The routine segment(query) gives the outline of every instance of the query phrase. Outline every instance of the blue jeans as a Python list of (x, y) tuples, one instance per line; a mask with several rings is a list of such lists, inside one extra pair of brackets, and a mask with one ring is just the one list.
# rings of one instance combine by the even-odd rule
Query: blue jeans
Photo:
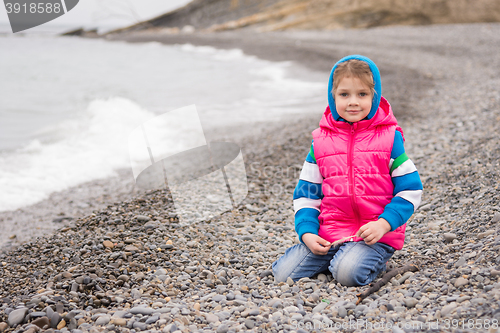
[(382, 243), (376, 243), (373, 245), (367, 245), (362, 241), (360, 242), (349, 242), (330, 248), (328, 254), (324, 255), (316, 255), (311, 252), (307, 246), (302, 243), (293, 246), (285, 251), (284, 255), (277, 260), (272, 264), (272, 268), (275, 279), (279, 282), (285, 282), (289, 276), (294, 282), (304, 277), (311, 277), (328, 269), (332, 274), (336, 281), (345, 286), (360, 286), (365, 285), (373, 281), (378, 274), (385, 270), (386, 264), (396, 250), (392, 247)]

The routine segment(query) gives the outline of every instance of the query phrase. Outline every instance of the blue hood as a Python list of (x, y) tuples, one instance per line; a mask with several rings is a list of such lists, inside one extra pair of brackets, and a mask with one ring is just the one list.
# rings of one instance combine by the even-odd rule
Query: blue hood
[(380, 103), (381, 97), (381, 85), (380, 74), (378, 69), (374, 62), (368, 58), (360, 55), (351, 55), (343, 58), (336, 63), (332, 69), (330, 74), (328, 86), (328, 100), (329, 106), (334, 120), (339, 120), (340, 118), (336, 110), (336, 106), (334, 96), (332, 95), (333, 81), (333, 75), (335, 70), (340, 63), (353, 59), (364, 61), (368, 64), (373, 75), (375, 93), (372, 102), (372, 106), (367, 118), (370, 119), (375, 115), (378, 109)]

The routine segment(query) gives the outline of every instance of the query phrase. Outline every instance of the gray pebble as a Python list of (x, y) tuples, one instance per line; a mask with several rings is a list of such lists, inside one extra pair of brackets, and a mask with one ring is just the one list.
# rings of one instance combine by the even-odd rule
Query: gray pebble
[(220, 302), (224, 300), (226, 300), (226, 296), (218, 294), (218, 295), (213, 296), (212, 299), (212, 300), (216, 302)]
[(455, 239), (457, 238), (456, 234), (452, 233), (444, 233), (443, 236), (444, 240), (449, 243), (450, 242), (451, 242)]
[(460, 278), (457, 278), (454, 284), (455, 287), (458, 288), (462, 286), (466, 285), (470, 282), (468, 280), (462, 277), (458, 277)]
[(322, 311), (327, 307), (328, 307), (329, 304), (325, 302), (320, 302), (318, 305), (313, 308), (313, 313), (317, 313)]
[(134, 314), (151, 315), (154, 311), (154, 309), (145, 307), (135, 307), (129, 310), (130, 313)]
[(247, 329), (253, 329), (255, 325), (255, 321), (251, 319), (246, 319), (245, 322), (244, 322)]
[(95, 324), (96, 325), (100, 326), (104, 326), (108, 324), (110, 321), (110, 316), (106, 315), (102, 316), (100, 316), (100, 317), (96, 319)]
[(229, 329), (229, 328), (226, 324), (222, 324), (217, 327), (217, 331), (215, 332), (220, 333), (227, 333)]
[(147, 328), (147, 324), (141, 322), (135, 321), (132, 326), (135, 329), (142, 330), (146, 330)]
[(13, 327), (23, 322), (25, 317), (28, 312), (28, 309), (26, 308), (19, 308), (21, 309), (17, 309), (9, 313), (8, 318), (8, 323), (10, 327)]
[(338, 316), (342, 318), (346, 317), (347, 316), (347, 312), (346, 308), (345, 308), (342, 306), (341, 305), (338, 309)]
[(452, 312), (457, 306), (457, 304), (455, 303), (450, 303), (441, 309), (441, 314), (442, 316), (446, 316)]
[(405, 298), (404, 300), (406, 307), (411, 308), (413, 308), (418, 302), (419, 301), (415, 298), (411, 297), (409, 298)]

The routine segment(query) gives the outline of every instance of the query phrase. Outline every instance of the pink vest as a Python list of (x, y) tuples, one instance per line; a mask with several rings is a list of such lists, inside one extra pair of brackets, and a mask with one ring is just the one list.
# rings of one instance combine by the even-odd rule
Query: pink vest
[[(371, 221), (376, 221), (383, 212), (385, 207), (392, 200), (394, 187), (391, 179), (389, 163), (396, 130), (401, 130), (386, 99), (382, 97), (379, 108), (373, 119), (360, 121), (352, 124), (334, 120), (328, 106), (326, 109), (318, 129), (312, 132), (314, 153), (320, 171), (324, 179), (322, 189), (324, 197), (321, 203), (321, 212), (319, 216), (320, 227), (318, 235), (330, 242), (352, 235), (352, 241), (363, 241), (361, 237), (353, 237), (361, 226)], [(384, 235), (378, 242), (387, 244), (398, 250), (403, 248), (406, 224)]]

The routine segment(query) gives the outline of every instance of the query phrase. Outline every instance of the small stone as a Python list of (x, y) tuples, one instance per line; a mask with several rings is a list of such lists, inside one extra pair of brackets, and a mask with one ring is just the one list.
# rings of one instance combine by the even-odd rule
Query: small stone
[(8, 323), (10, 327), (13, 327), (23, 322), (24, 319), (28, 311), (28, 309), (26, 308), (20, 308), (22, 309), (17, 309), (11, 312), (8, 316)]
[(443, 236), (444, 240), (449, 243), (450, 242), (451, 242), (455, 239), (457, 238), (456, 234), (452, 233), (444, 233)]
[(49, 321), (48, 317), (44, 316), (44, 317), (37, 318), (36, 320), (32, 321), (32, 325), (33, 324), (39, 327), (39, 328), (43, 328), (45, 325), (49, 325)]
[(323, 311), (329, 304), (325, 302), (320, 302), (319, 304), (314, 307), (312, 311), (313, 313), (317, 313)]
[(140, 250), (135, 246), (133, 245), (128, 245), (125, 247), (125, 251), (130, 252), (134, 251), (137, 252)]
[(104, 247), (112, 249), (114, 246), (113, 242), (109, 241), (110, 240), (105, 240), (103, 243), (103, 245)]
[(9, 326), (8, 324), (4, 322), (0, 322), (0, 333), (5, 331)]
[(140, 299), (141, 297), (141, 293), (140, 291), (136, 289), (132, 289), (130, 293), (132, 298), (135, 299)]
[(244, 322), (247, 329), (253, 329), (255, 325), (255, 321), (251, 319), (246, 319), (245, 322)]
[(148, 325), (152, 324), (158, 321), (159, 320), (159, 316), (155, 315), (156, 316), (152, 316), (148, 318), (148, 319), (144, 322)]
[(146, 222), (150, 220), (151, 219), (147, 216), (141, 215), (137, 215), (136, 217), (138, 221), (142, 222)]
[(201, 307), (200, 302), (199, 304), (198, 302), (194, 304), (193, 308), (198, 311), (199, 311)]
[(309, 301), (317, 303), (315, 302), (319, 302), (320, 298), (318, 294), (314, 293), (311, 293), (309, 297), (308, 298)]
[(219, 321), (219, 318), (214, 314), (210, 313), (206, 313), (204, 314), (206, 318), (206, 320), (210, 323), (215, 323)]
[(292, 277), (288, 277), (286, 281), (286, 282), (291, 288), (294, 284), (294, 281), (290, 278)]
[(69, 330), (73, 330), (77, 328), (78, 326), (76, 320), (73, 318), (72, 317), (69, 321), (68, 325), (67, 323), (67, 327)]
[(133, 323), (133, 327), (134, 329), (145, 330), (147, 329), (147, 325), (145, 323), (136, 321)]
[(224, 301), (222, 300), (226, 300), (226, 297), (223, 295), (218, 295), (220, 294), (216, 295), (212, 297), (212, 301), (219, 302)]
[(458, 288), (462, 286), (466, 285), (470, 282), (468, 280), (462, 277), (458, 277), (460, 278), (457, 278), (454, 284), (455, 287)]
[(229, 329), (229, 328), (226, 324), (223, 324), (219, 325), (216, 332), (219, 333), (227, 333)]
[(131, 309), (130, 308), (130, 313), (135, 314), (150, 315), (154, 312), (154, 309), (150, 308), (142, 307), (135, 307)]
[(268, 237), (268, 232), (264, 229), (258, 229), (256, 233), (255, 234), (260, 237), (264, 237), (262, 238)]
[(461, 257), (455, 264), (455, 267), (460, 267), (466, 264), (466, 260), (465, 257)]
[(155, 277), (156, 276), (160, 276), (168, 274), (166, 273), (168, 272), (164, 269), (162, 268), (160, 268), (158, 269), (154, 272)]
[(260, 314), (260, 312), (259, 308), (255, 308), (257, 309), (253, 309), (248, 312), (248, 315), (251, 316), (256, 316)]
[(126, 320), (125, 318), (114, 318), (112, 321), (113, 324), (117, 326), (122, 326), (120, 327), (126, 326), (127, 321)]
[(489, 230), (488, 230), (482, 233), (479, 233), (477, 236), (478, 239), (480, 239), (484, 238), (488, 236), (496, 233), (496, 230), (491, 229)]
[(347, 311), (343, 306), (339, 306), (338, 311), (338, 316), (341, 318), (343, 318), (347, 316)]
[(487, 302), (486, 299), (485, 299), (481, 297), (477, 297), (479, 298), (474, 298), (469, 301), (473, 304), (473, 305), (477, 307), (477, 306), (485, 304)]
[(414, 275), (414, 273), (412, 272), (406, 272), (401, 278), (397, 280), (399, 284), (403, 284), (407, 279)]
[(156, 309), (157, 308), (161, 308), (163, 307), (163, 303), (161, 302), (154, 302), (151, 306)]
[(324, 283), (328, 282), (327, 276), (325, 274), (321, 273), (322, 274), (318, 274), (317, 279), (322, 282)]
[(130, 276), (128, 275), (121, 275), (116, 279), (124, 282), (127, 282), (130, 278)]
[(496, 212), (493, 217), (491, 221), (492, 224), (499, 222), (500, 222), (500, 213), (498, 212)]
[(411, 297), (409, 298), (405, 298), (404, 300), (406, 307), (411, 308), (415, 307), (415, 306), (418, 302), (419, 301), (415, 298)]
[(441, 314), (442, 316), (446, 316), (452, 312), (457, 306), (457, 304), (455, 303), (450, 303), (441, 309)]
[(60, 314), (62, 314), (64, 311), (64, 304), (60, 302), (56, 304), (56, 312)]
[(107, 325), (110, 321), (111, 318), (109, 316), (105, 315), (106, 316), (102, 316), (96, 319), (95, 324), (95, 325), (99, 326), (103, 326)]
[(264, 278), (265, 277), (273, 274), (271, 270), (267, 270), (263, 271), (259, 274), (260, 278)]
[(66, 327), (66, 322), (63, 318), (58, 324), (56, 328), (59, 330), (60, 330), (65, 327)]

